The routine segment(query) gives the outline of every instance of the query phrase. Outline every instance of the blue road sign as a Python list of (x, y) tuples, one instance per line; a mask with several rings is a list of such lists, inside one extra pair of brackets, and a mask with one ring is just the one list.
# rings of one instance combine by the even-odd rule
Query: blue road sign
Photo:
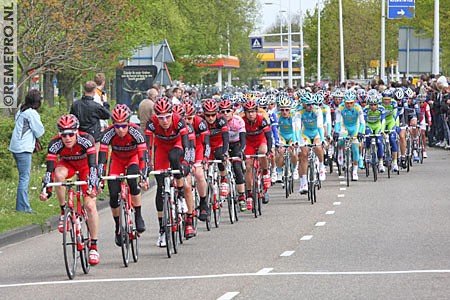
[(263, 48), (263, 46), (262, 37), (254, 37), (256, 38), (251, 38), (251, 49), (259, 49)]
[(414, 16), (415, 4), (415, 0), (389, 0), (388, 3), (388, 19), (409, 18), (413, 18)]

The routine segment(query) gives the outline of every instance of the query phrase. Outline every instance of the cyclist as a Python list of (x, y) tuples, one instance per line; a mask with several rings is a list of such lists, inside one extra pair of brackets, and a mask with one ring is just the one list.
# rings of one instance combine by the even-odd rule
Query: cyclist
[(420, 135), (421, 133), (423, 144), (422, 142), (423, 152), (423, 158), (427, 158), (426, 145), (426, 135), (427, 127), (431, 127), (432, 123), (431, 113), (430, 111), (430, 107), (426, 101), (426, 95), (418, 95), (417, 98), (420, 108), (420, 118), (419, 122), (420, 126)]
[[(417, 125), (420, 118), (420, 107), (418, 102), (415, 96), (415, 92), (410, 88), (405, 89), (405, 95), (407, 96), (407, 100), (404, 103), (405, 120), (408, 125), (411, 129), (411, 136), (413, 143), (413, 151), (414, 161), (419, 161), (417, 150), (417, 142), (418, 130)], [(406, 147), (406, 142), (405, 145)]]
[(186, 113), (185, 120), (194, 127), (195, 137), (195, 159), (193, 173), (196, 179), (198, 192), (200, 198), (199, 211), (200, 209), (199, 220), (202, 221), (206, 221), (207, 215), (207, 205), (206, 201), (207, 191), (207, 185), (203, 170), (202, 164), (206, 164), (211, 152), (209, 138), (208, 126), (205, 120), (201, 117), (195, 114), (195, 109), (191, 104), (187, 103), (184, 107)]
[(392, 99), (394, 93), (389, 89), (387, 89), (382, 92), (382, 101), (381, 105), (385, 111), (385, 126), (386, 124), (385, 130), (389, 131), (389, 140), (391, 148), (392, 154), (392, 170), (397, 173), (398, 169), (397, 160), (398, 156), (397, 133), (397, 121), (398, 117), (397, 108), (397, 102)]
[[(366, 127), (366, 135), (375, 134), (379, 134), (376, 139), (377, 150), (377, 154), (379, 161), (378, 169), (379, 168), (379, 173), (383, 173), (385, 170), (383, 163), (384, 150), (382, 140), (385, 129), (385, 112), (384, 107), (380, 106), (378, 102), (378, 95), (368, 97), (368, 102), (369, 106), (363, 109), (364, 116)], [(365, 140), (366, 156), (366, 161), (370, 161), (371, 158), (369, 157), (370, 153), (371, 138), (368, 135)]]
[[(298, 145), (299, 139), (298, 135), (296, 133), (300, 132), (301, 125), (299, 115), (294, 113), (291, 108), (292, 102), (290, 97), (282, 95), (278, 97), (278, 111), (279, 137), (283, 145), (290, 145), (289, 150), (292, 163), (293, 166), (297, 166), (298, 164), (297, 150), (295, 145)], [(285, 148), (280, 145), (277, 150), (276, 156), (277, 168), (277, 181), (282, 182), (282, 170), (284, 163), (283, 157)], [(296, 181), (299, 178), (298, 169), (293, 172), (293, 177)]]
[[(351, 92), (347, 92), (344, 97), (344, 103), (340, 104), (336, 111), (336, 120), (334, 138), (336, 141), (340, 137), (344, 137), (348, 136), (352, 138), (358, 137), (361, 140), (365, 127), (365, 122), (363, 112), (361, 106), (355, 103), (356, 98), (355, 94)], [(360, 156), (359, 153), (359, 143), (358, 139), (353, 139), (352, 146), (353, 165), (352, 178), (353, 182), (358, 180), (358, 160)], [(343, 165), (343, 154), (344, 140), (338, 144), (338, 164)]]
[[(123, 174), (130, 175), (141, 174), (141, 185), (144, 190), (148, 188), (145, 186), (147, 173), (148, 156), (147, 147), (142, 129), (137, 125), (130, 122), (131, 113), (129, 108), (124, 104), (117, 104), (112, 111), (113, 124), (106, 128), (100, 142), (100, 148), (98, 158), (98, 172), (100, 177), (106, 174), (106, 169), (109, 150), (111, 146), (111, 156), (109, 162), (109, 176), (117, 176)], [(112, 214), (115, 224), (115, 242), (117, 246), (121, 247), (121, 234), (119, 231), (119, 206), (120, 180), (109, 180), (108, 185), (110, 196), (110, 205)], [(135, 217), (136, 229), (140, 234), (146, 230), (141, 211), (141, 191), (136, 179), (132, 179), (128, 181), (132, 201), (135, 211)]]
[(204, 118), (206, 121), (210, 135), (210, 141), (211, 151), (209, 159), (221, 160), (223, 162), (218, 164), (218, 167), (221, 178), (220, 181), (220, 188), (221, 196), (226, 197), (229, 192), (229, 186), (227, 182), (226, 175), (226, 170), (224, 164), (228, 155), (229, 147), (229, 130), (226, 119), (219, 115), (218, 114), (219, 107), (215, 99), (206, 99), (203, 103)]
[[(98, 225), (99, 221), (98, 214), (96, 207), (96, 190), (98, 183), (97, 164), (95, 144), (94, 138), (89, 134), (79, 131), (79, 121), (75, 115), (69, 114), (60, 117), (57, 122), (57, 126), (59, 131), (59, 135), (52, 138), (48, 146), (48, 152), (46, 160), (47, 167), (45, 176), (42, 180), (44, 191), (40, 193), (40, 200), (45, 201), (52, 196), (52, 188), (45, 188), (46, 184), (53, 182), (63, 182), (67, 179), (73, 177), (78, 171), (80, 180), (87, 180), (88, 184), (81, 187), (84, 198), (84, 205), (88, 214), (88, 223), (90, 230), (91, 239), (89, 249), (89, 264), (96, 265), (100, 263), (100, 257), (97, 246), (98, 238)], [(56, 187), (56, 193), (59, 204), (61, 208), (61, 214), (59, 218), (58, 229), (62, 234), (64, 227), (63, 218), (64, 218), (66, 187)]]
[[(240, 157), (243, 159), (245, 159), (243, 154), (246, 147), (246, 138), (245, 123), (241, 117), (233, 114), (232, 103), (228, 100), (222, 100), (219, 104), (220, 112), (221, 114), (227, 122), (227, 124), (229, 131), (229, 152), (231, 157)], [(246, 211), (245, 194), (245, 188), (244, 183), (245, 183), (242, 163), (237, 161), (232, 163), (236, 184), (238, 195), (238, 203), (241, 211)]]
[[(302, 144), (319, 144), (324, 141), (323, 126), (323, 115), (321, 109), (314, 105), (314, 99), (310, 92), (306, 92), (300, 97), (303, 105), (298, 112), (301, 119), (301, 144), (300, 142), (301, 149), (299, 156), (299, 162), (300, 184), (299, 193), (304, 194), (308, 192), (307, 172), (308, 158), (309, 148), (305, 146), (302, 146)], [(319, 179), (322, 181), (326, 180), (323, 151), (322, 147), (314, 147), (313, 150), (317, 156), (319, 161)]]
[[(184, 198), (179, 198), (179, 209), (184, 213), (186, 213), (185, 224), (185, 234), (187, 240), (197, 235), (193, 227), (193, 218), (192, 214), (194, 209), (194, 203), (191, 180), (190, 170), (185, 176), (183, 188), (183, 192)], [(195, 149), (196, 136), (195, 135), (195, 130), (192, 124), (186, 121), (186, 127), (188, 131), (188, 141), (190, 149)], [(173, 107), (173, 113), (177, 114), (185, 119), (185, 107), (181, 104), (174, 104)], [(195, 159), (191, 160), (194, 161)]]
[[(173, 170), (180, 170), (181, 174), (174, 174), (179, 199), (183, 197), (183, 175), (187, 174), (189, 170), (189, 164), (195, 154), (193, 149), (189, 148), (188, 133), (185, 121), (181, 116), (172, 113), (172, 102), (166, 97), (161, 97), (155, 103), (154, 107), (155, 113), (147, 123), (145, 132), (151, 146), (149, 153), (150, 159), (150, 167), (156, 170), (165, 170), (170, 167)], [(166, 247), (165, 234), (162, 222), (164, 182), (164, 176), (160, 175), (156, 175), (157, 189), (155, 201), (158, 215), (159, 227), (159, 236), (156, 244), (160, 247)]]
[[(257, 114), (258, 109), (257, 104), (254, 100), (248, 100), (244, 105), (245, 116), (243, 118), (245, 124), (246, 134), (246, 142), (245, 155), (266, 154), (267, 157), (270, 154), (270, 150), (272, 146), (272, 137), (268, 120), (258, 113)], [(247, 210), (253, 210), (253, 196), (251, 191), (253, 171), (252, 160), (247, 158), (246, 163), (246, 169), (245, 178), (247, 194)], [(263, 171), (263, 179), (264, 189), (267, 190), (271, 184), (271, 180), (268, 168), (268, 157), (259, 158), (260, 166)]]
[[(267, 112), (271, 130), (272, 133), (273, 147), (274, 148), (278, 147), (280, 144), (279, 137), (278, 133), (279, 127), (277, 116), (275, 112), (273, 110), (269, 111), (268, 106), (269, 108), (269, 96), (265, 96), (261, 98), (260, 97), (258, 104), (259, 108)], [(272, 170), (271, 168), (272, 173), (271, 180), (274, 184), (277, 178), (276, 172), (275, 157), (276, 156), (270, 156), (270, 163), (272, 167)], [(274, 152), (273, 149), (270, 149), (271, 152)], [(264, 201), (266, 201), (266, 198), (264, 198)]]

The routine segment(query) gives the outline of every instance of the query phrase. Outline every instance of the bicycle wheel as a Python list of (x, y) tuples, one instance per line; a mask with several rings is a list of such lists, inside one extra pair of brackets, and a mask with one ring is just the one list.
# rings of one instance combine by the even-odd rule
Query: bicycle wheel
[(123, 199), (120, 200), (119, 219), (119, 231), (121, 235), (122, 243), (121, 241), (121, 246), (123, 262), (125, 267), (128, 267), (129, 260), (130, 254), (130, 242), (129, 233), (130, 235), (129, 228), (129, 218), (128, 214), (126, 210), (125, 203)]
[(228, 178), (230, 185), (230, 190), (227, 196), (227, 203), (229, 215), (230, 223), (233, 224), (234, 224), (235, 220), (235, 201), (233, 189), (235, 191), (234, 180), (233, 181), (229, 175)]
[(289, 174), (290, 162), (287, 162), (285, 158), (284, 164), (285, 163), (284, 167), (283, 182), (284, 187), (285, 191), (285, 197), (288, 198), (290, 194), (290, 187)]
[(377, 181), (378, 167), (378, 158), (376, 152), (375, 146), (372, 146), (371, 149), (371, 154), (372, 162), (371, 160), (372, 168), (372, 169), (374, 181), (375, 182)]
[(213, 204), (213, 188), (212, 183), (208, 183), (207, 192), (207, 212), (206, 227), (208, 231), (210, 231), (212, 226), (211, 225), (212, 212)]
[(89, 254), (88, 255), (89, 250), (90, 234), (87, 214), (84, 208), (83, 209), (83, 213), (82, 211), (83, 216), (80, 216), (80, 241), (78, 245), (78, 249), (80, 249), (80, 245), (81, 245), (80, 256), (81, 264), (84, 274), (88, 274), (90, 270), (89, 257), (88, 258)]
[(307, 172), (308, 176), (308, 200), (312, 203), (310, 204), (314, 204), (314, 163), (313, 161), (309, 161), (307, 169), (308, 168)]
[(385, 147), (385, 158), (386, 166), (387, 170), (388, 178), (391, 178), (390, 173), (391, 173), (392, 163), (392, 156), (390, 148), (390, 144), (386, 144)]
[(420, 131), (419, 133), (419, 137), (418, 148), (419, 160), (422, 165), (423, 163), (423, 159), (424, 159), (423, 155), (424, 149), (424, 145), (422, 137)]
[(258, 183), (258, 198), (257, 196), (258, 202), (258, 213), (261, 217), (262, 213), (262, 200), (264, 196), (264, 188), (262, 182), (261, 175), (259, 175), (258, 178), (259, 178)]
[(345, 169), (346, 175), (346, 181), (347, 187), (349, 187), (350, 181), (350, 175), (351, 177), (350, 170), (350, 164), (351, 158), (350, 149), (346, 149), (345, 159), (346, 161), (346, 171)]
[(327, 158), (329, 166), (330, 174), (333, 174), (333, 155), (331, 155), (330, 156), (330, 151), (333, 154), (334, 152), (334, 146), (330, 144), (329, 148), (327, 152), (328, 152)]
[(406, 156), (407, 172), (411, 171), (410, 170), (410, 166), (411, 154), (411, 142), (409, 138), (407, 138), (406, 145)]
[(178, 207), (176, 199), (177, 195), (178, 194), (174, 193), (174, 199), (172, 199), (168, 202), (172, 202), (171, 207), (171, 220), (172, 224), (171, 229), (172, 247), (173, 247), (174, 254), (178, 254), (178, 248), (179, 238), (178, 240), (179, 233), (178, 231), (180, 227), (179, 218)]
[(73, 213), (71, 209), (66, 209), (64, 216), (63, 222), (64, 226), (63, 231), (63, 248), (65, 264), (66, 271), (69, 279), (73, 279), (75, 277), (77, 265), (77, 252), (75, 224), (73, 219), (72, 214)]
[(220, 224), (221, 211), (220, 208), (221, 208), (220, 199), (219, 189), (218, 189), (217, 185), (215, 185), (213, 191), (214, 191), (213, 196), (213, 208), (214, 224), (216, 228), (218, 228)]
[(254, 169), (253, 171), (253, 175), (252, 192), (252, 197), (253, 207), (252, 212), (254, 213), (254, 217), (257, 218), (257, 213), (258, 195), (258, 179), (257, 170)]
[(163, 200), (163, 212), (162, 223), (164, 231), (166, 244), (166, 249), (168, 258), (171, 258), (171, 251), (172, 245), (171, 232), (172, 226), (171, 219), (171, 210), (169, 201), (169, 194), (165, 192)]
[(136, 229), (135, 214), (134, 208), (132, 208), (130, 213), (131, 219), (130, 227), (131, 227), (130, 239), (131, 251), (133, 259), (135, 263), (138, 261), (139, 253), (139, 242), (138, 244), (139, 235)]
[(197, 228), (198, 222), (197, 218), (199, 214), (199, 210), (198, 209), (200, 204), (200, 199), (198, 191), (195, 185), (193, 188), (193, 189), (194, 211), (193, 209), (192, 216), (192, 225), (195, 231), (196, 232), (197, 232)]

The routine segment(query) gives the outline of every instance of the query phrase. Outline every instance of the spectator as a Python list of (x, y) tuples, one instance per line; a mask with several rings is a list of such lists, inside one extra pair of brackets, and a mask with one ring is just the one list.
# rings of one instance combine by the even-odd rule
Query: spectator
[(172, 103), (173, 105), (177, 104), (181, 104), (181, 102), (182, 90), (180, 88), (176, 87), (175, 87), (172, 92), (173, 95), (172, 99)]
[(444, 129), (444, 125), (446, 116), (446, 107), (444, 97), (446, 94), (446, 90), (448, 86), (447, 80), (445, 76), (440, 76), (437, 80), (437, 84), (438, 92), (433, 103), (434, 118), (435, 132), (435, 138), (437, 141), (436, 146), (440, 147), (445, 148), (448, 144), (444, 137), (445, 133)]
[[(107, 103), (107, 96), (105, 90), (106, 77), (105, 77), (104, 73), (97, 73), (94, 78), (94, 82), (96, 83), (97, 87), (95, 91), (94, 100), (96, 102), (102, 105), (104, 105), (104, 103)], [(103, 119), (99, 121), (102, 129), (102, 131), (106, 128), (108, 127), (108, 119)]]
[(154, 88), (150, 88), (147, 92), (148, 99), (143, 99), (139, 105), (138, 114), (140, 122), (140, 127), (145, 128), (147, 122), (151, 117), (152, 116), (154, 111), (153, 108), (154, 103), (155, 103), (158, 96), (158, 91)]
[(109, 119), (110, 117), (109, 106), (108, 102), (104, 102), (103, 105), (99, 104), (94, 101), (95, 89), (98, 87), (94, 81), (86, 81), (84, 88), (85, 95), (79, 100), (73, 103), (70, 110), (70, 114), (74, 114), (78, 119), (80, 123), (80, 131), (88, 133), (94, 137), (96, 143), (97, 153), (101, 136), (101, 130), (100, 119)]
[(15, 126), (13, 131), (9, 149), (13, 154), (19, 173), (19, 182), (17, 187), (16, 208), (17, 212), (36, 213), (30, 206), (28, 194), (28, 190), (32, 159), (32, 154), (35, 148), (36, 139), (41, 137), (45, 131), (38, 112), (37, 111), (41, 104), (41, 97), (38, 90), (34, 89), (30, 90), (25, 98), (25, 102), (20, 108), (15, 117)]

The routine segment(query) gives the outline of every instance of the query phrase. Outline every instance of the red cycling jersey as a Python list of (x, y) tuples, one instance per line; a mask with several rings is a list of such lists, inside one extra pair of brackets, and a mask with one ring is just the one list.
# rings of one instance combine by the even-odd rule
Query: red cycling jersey
[(210, 151), (209, 132), (207, 123), (204, 119), (197, 115), (195, 115), (193, 121), (193, 125), (195, 133), (196, 138), (195, 157), (195, 162), (199, 163), (206, 157), (210, 157)]
[(112, 149), (111, 156), (110, 175), (118, 175), (124, 172), (126, 167), (132, 164), (138, 165), (141, 171), (145, 169), (147, 165), (147, 149), (143, 132), (139, 126), (133, 123), (129, 123), (127, 134), (123, 137), (118, 136), (113, 124), (107, 128), (106, 128), (100, 141), (100, 146), (98, 163), (100, 168), (104, 170), (106, 163), (110, 145)]
[[(97, 179), (96, 157), (95, 140), (91, 135), (80, 131), (77, 135), (77, 140), (75, 144), (72, 148), (67, 148), (64, 144), (60, 136), (53, 137), (48, 146), (47, 163), (47, 169), (45, 177), (42, 182), (47, 183), (53, 181), (54, 171), (56, 167), (65, 167), (68, 171), (67, 179), (75, 176), (75, 172), (79, 172), (79, 176), (80, 180), (88, 180), (88, 184), (90, 188), (96, 187)], [(87, 186), (85, 184), (82, 188), (84, 194), (86, 195)]]
[(223, 138), (222, 133), (227, 132), (228, 132), (228, 128), (227, 121), (222, 117), (218, 114), (216, 120), (211, 124), (207, 123), (210, 135), (210, 140), (211, 152), (214, 152), (214, 150), (222, 146), (223, 146)]
[(266, 132), (270, 132), (270, 127), (268, 122), (262, 115), (258, 114), (256, 116), (256, 120), (252, 122), (248, 120), (245, 115), (243, 118), (245, 124), (246, 134), (246, 144), (245, 155), (251, 155), (256, 154), (256, 149), (260, 147), (261, 144), (267, 144), (267, 141), (265, 135)]

